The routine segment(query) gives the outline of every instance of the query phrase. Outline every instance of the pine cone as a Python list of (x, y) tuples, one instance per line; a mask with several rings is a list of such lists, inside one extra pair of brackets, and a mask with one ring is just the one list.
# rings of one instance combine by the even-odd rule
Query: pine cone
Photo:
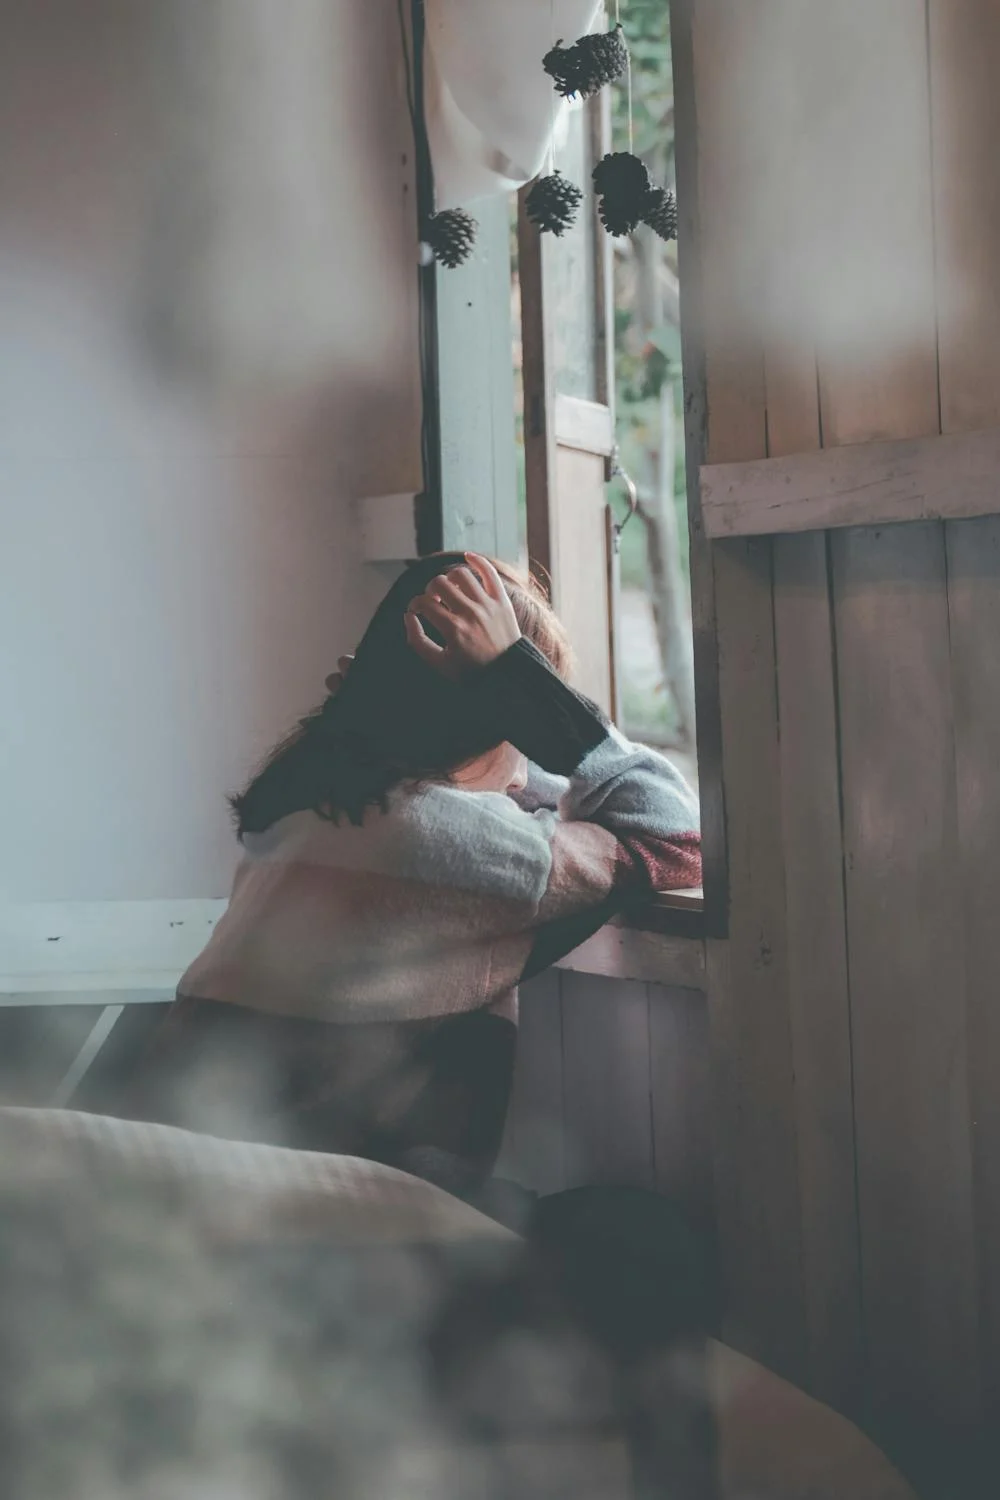
[(628, 67), (628, 53), (621, 24), (609, 32), (584, 35), (568, 47), (563, 47), (561, 38), (542, 59), (543, 70), (555, 80), (557, 92), (567, 98), (577, 95), (585, 97), (597, 92), (605, 85), (622, 76)]
[(601, 197), (598, 201), (598, 211), (600, 219), (606, 231), (613, 236), (619, 237), (631, 234), (641, 221), (640, 213), (631, 207), (625, 208), (615, 198)]
[(677, 204), (674, 192), (670, 189), (652, 188), (647, 197), (647, 204), (641, 220), (665, 241), (677, 239), (678, 221)]
[(474, 248), (478, 222), (462, 209), (448, 209), (431, 216), (427, 223), (424, 238), (434, 254), (434, 258), (447, 268), (454, 268), (466, 261)]
[(643, 219), (652, 186), (644, 163), (631, 153), (609, 153), (595, 167), (592, 175), (595, 188), (600, 196), (599, 207), (600, 218), (608, 233), (619, 236), (631, 233)]
[(571, 97), (578, 91), (580, 75), (579, 54), (575, 43), (568, 47), (563, 47), (561, 39), (545, 55), (542, 60), (543, 69), (555, 82), (557, 92), (564, 97)]
[(596, 191), (603, 195), (644, 201), (650, 190), (651, 185), (647, 168), (639, 158), (628, 152), (618, 152), (605, 155), (593, 169), (592, 178)]
[(609, 32), (592, 34), (581, 37), (575, 45), (577, 56), (575, 62), (577, 90), (584, 97), (597, 92), (604, 86), (623, 76), (628, 68), (629, 56), (620, 23)]
[(583, 191), (557, 171), (551, 175), (537, 179), (527, 194), (525, 207), (528, 219), (538, 227), (541, 232), (549, 232), (559, 236), (574, 223), (583, 197)]

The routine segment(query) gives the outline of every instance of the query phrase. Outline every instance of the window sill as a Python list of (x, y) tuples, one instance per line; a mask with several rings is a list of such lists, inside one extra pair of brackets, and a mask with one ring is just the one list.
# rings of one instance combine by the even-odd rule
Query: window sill
[(705, 923), (703, 894), (699, 889), (659, 893), (630, 912), (614, 917), (594, 935), (557, 964), (558, 968), (615, 979), (633, 980), (701, 991), (705, 990)]
[(614, 920), (614, 924), (640, 931), (700, 939), (705, 938), (705, 903), (702, 888), (657, 892), (654, 896)]

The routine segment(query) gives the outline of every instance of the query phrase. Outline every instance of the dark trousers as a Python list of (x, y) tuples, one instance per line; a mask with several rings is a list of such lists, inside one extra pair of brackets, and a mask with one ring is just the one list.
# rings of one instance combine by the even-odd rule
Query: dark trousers
[(359, 1156), (410, 1171), (461, 1196), (473, 1195), (490, 1176), (499, 1150), (507, 1113), (516, 1047), (515, 1024), (482, 1011), (418, 1022), (346, 1025), (263, 1015), (238, 1006), (182, 997), (175, 1002), (152, 1041), (132, 1060), (111, 1097), (89, 1105), (107, 1113), (180, 1126), (208, 1134), (321, 1152)]

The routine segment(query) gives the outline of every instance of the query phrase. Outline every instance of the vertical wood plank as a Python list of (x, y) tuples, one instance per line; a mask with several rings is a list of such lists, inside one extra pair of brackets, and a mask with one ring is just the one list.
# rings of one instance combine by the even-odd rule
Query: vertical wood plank
[(497, 1173), (541, 1194), (559, 1191), (565, 1186), (566, 1176), (561, 999), (558, 973), (550, 970), (521, 987), (518, 1047), (509, 1113)]
[(798, 1384), (807, 1379), (801, 1257), (801, 1231), (789, 990), (771, 575), (771, 543), (766, 541), (717, 543), (715, 557), (730, 894), (729, 942), (707, 944), (708, 992), (716, 1081), (716, 1189), (721, 1259), (731, 1317), (730, 1340)]
[(653, 1184), (653, 1164), (648, 999), (645, 984), (567, 973), (561, 974), (567, 1169), (567, 1185), (624, 1183), (647, 1187)]
[(965, 1425), (976, 1416), (976, 1319), (961, 897), (953, 875), (958, 865), (957, 815), (943, 528), (932, 524), (840, 532), (832, 538), (842, 732), (842, 756), (862, 1271), (872, 1412), (878, 1422)]
[(825, 533), (775, 539), (774, 602), (780, 720), (782, 832), (785, 858), (788, 961), (803, 1243), (803, 1270), (808, 1331), (810, 1391), (844, 1412), (857, 1413), (862, 1395), (861, 1316), (856, 1193), (850, 1005), (847, 970), (834, 653)]
[[(712, 555), (722, 777), (728, 869), (728, 940), (707, 943), (707, 968), (714, 1083), (714, 1170), (716, 1209), (731, 1341), (796, 1381), (805, 1378), (799, 1211), (785, 926), (770, 542), (715, 545)], [(767, 167), (760, 136), (748, 114), (746, 91), (733, 86), (741, 77), (762, 7), (735, 7), (720, 0), (696, 0), (684, 9), (689, 24), (697, 153), (697, 205), (700, 255), (699, 314), (705, 381), (704, 461), (712, 463), (765, 456), (767, 448), (763, 351), (758, 313), (765, 283), (758, 204), (748, 187)]]
[(556, 508), (560, 524), (553, 525), (551, 543), (553, 602), (575, 647), (574, 685), (607, 713), (612, 713), (612, 687), (606, 484), (604, 458), (598, 454), (557, 445), (555, 464)]
[(711, 1141), (712, 1092), (708, 1017), (704, 994), (695, 991), (648, 985), (654, 1174), (656, 1189), (678, 1200), (699, 1228), (709, 1228), (714, 1222)]
[(986, 1413), (995, 1426), (1000, 1417), (1000, 1083), (1000, 924), (996, 915), (1000, 882), (1000, 666), (1000, 519), (992, 517), (947, 526), (947, 562), (957, 787), (960, 890), (967, 979), (967, 1038), (975, 1195), (974, 1207), (979, 1284), (980, 1352)]
[(839, 6), (818, 8), (814, 34), (816, 79), (835, 95), (824, 97), (825, 128), (821, 133), (822, 156), (813, 160), (814, 199), (821, 207), (822, 245), (817, 245), (822, 281), (816, 281), (814, 301), (820, 322), (818, 348), (824, 446), (923, 435), (938, 429), (938, 408), (926, 6), (908, 0), (847, 0)]
[[(908, 525), (831, 535), (839, 706), (860, 1249), (868, 1400), (879, 1424), (963, 1424), (976, 1406), (975, 1296), (961, 911), (953, 874), (957, 861), (955, 770), (943, 528)], [(939, 429), (927, 11), (909, 0), (879, 0), (875, 5), (828, 8), (824, 66), (839, 83), (843, 104), (816, 169), (833, 188), (838, 222), (852, 224), (850, 237), (827, 262), (818, 353), (824, 445), (926, 435)]]
[(552, 575), (552, 513), (554, 506), (555, 437), (551, 331), (545, 317), (545, 309), (541, 236), (526, 215), (527, 187), (518, 194), (518, 270), (521, 316), (525, 475), (527, 502), (527, 544), (531, 565), (547, 589)]
[(436, 278), (436, 303), (441, 492), (441, 547), (447, 550), (474, 550), (515, 562), (518, 554), (517, 480), (514, 422), (514, 378), (510, 321), (510, 225), (507, 198), (500, 196), (477, 204), (478, 229), (475, 247), (466, 264)]
[[(772, 564), (789, 999), (802, 1234), (802, 1268), (807, 1340), (807, 1376), (810, 1392), (845, 1412), (858, 1411), (862, 1376), (860, 1295), (850, 1036), (833, 637), (825, 533), (774, 538)], [(757, 185), (762, 209), (770, 226), (764, 288), (764, 371), (769, 457), (817, 451), (821, 444), (816, 344), (821, 327), (820, 291), (824, 268), (817, 261), (810, 202), (823, 175), (815, 158), (825, 153), (825, 131), (817, 126), (817, 110), (822, 111), (828, 53), (818, 42), (830, 18), (770, 5), (769, 32), (757, 106), (768, 170)]]
[[(968, 998), (967, 1017), (980, 1304), (981, 1352), (986, 1415), (994, 1427), (1000, 1419), (1000, 1108), (1000, 1064), (1000, 927), (995, 912), (1000, 880), (1000, 652), (1000, 519), (990, 518), (946, 526), (949, 609), (955, 729), (961, 893), (964, 913)], [(1000, 425), (1000, 182), (995, 163), (995, 143), (1000, 136), (1000, 9), (989, 0), (930, 0), (931, 83), (939, 325), (939, 379), (942, 432), (956, 432)]]

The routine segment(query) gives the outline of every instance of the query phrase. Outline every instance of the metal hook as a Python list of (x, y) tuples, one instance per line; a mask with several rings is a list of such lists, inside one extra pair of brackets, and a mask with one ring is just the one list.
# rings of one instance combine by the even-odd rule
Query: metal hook
[(614, 533), (616, 548), (622, 532), (627, 524), (637, 513), (639, 504), (637, 487), (634, 481), (620, 463), (619, 451), (616, 446), (611, 457), (611, 476), (621, 478), (627, 490), (629, 511), (621, 522), (615, 522)]

